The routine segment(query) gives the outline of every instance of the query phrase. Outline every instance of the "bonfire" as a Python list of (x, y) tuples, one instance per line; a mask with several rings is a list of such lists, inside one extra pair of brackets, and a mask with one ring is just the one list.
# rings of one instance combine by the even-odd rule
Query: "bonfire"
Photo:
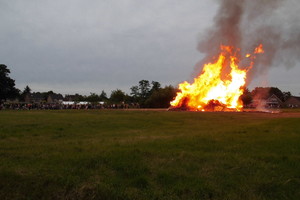
[(193, 83), (191, 84), (185, 81), (179, 85), (179, 91), (174, 100), (170, 102), (171, 106), (171, 109), (176, 109), (198, 111), (241, 111), (243, 107), (243, 104), (240, 98), (244, 91), (243, 89), (246, 83), (247, 73), (252, 67), (254, 63), (255, 55), (264, 52), (262, 43), (254, 49), (253, 53), (247, 53), (244, 57), (251, 60), (249, 66), (239, 67), (239, 49), (229, 46), (220, 46), (220, 53), (215, 61), (204, 65), (202, 72), (199, 76), (195, 78)]

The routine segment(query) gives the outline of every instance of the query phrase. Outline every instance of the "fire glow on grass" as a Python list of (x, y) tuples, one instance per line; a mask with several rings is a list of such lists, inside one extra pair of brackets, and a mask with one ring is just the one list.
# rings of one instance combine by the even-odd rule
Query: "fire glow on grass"
[[(245, 57), (251, 59), (250, 66), (243, 69), (240, 69), (238, 65), (239, 61), (236, 50), (234, 53), (234, 48), (229, 46), (221, 46), (221, 51), (216, 62), (205, 64), (202, 72), (198, 77), (194, 79), (194, 83), (191, 84), (186, 81), (178, 85), (180, 92), (178, 92), (176, 98), (170, 103), (173, 108), (183, 108), (196, 111), (241, 111), (243, 105), (240, 97), (243, 93), (243, 85), (245, 87), (247, 71), (253, 67), (255, 56), (248, 53)], [(263, 53), (263, 47), (261, 43), (258, 47), (256, 47), (253, 54)], [(227, 65), (229, 69), (227, 74), (226, 71)]]

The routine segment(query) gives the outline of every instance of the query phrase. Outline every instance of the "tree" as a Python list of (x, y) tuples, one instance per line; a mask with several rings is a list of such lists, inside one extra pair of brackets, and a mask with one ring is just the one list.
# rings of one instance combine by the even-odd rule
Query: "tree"
[[(131, 94), (130, 102), (136, 103), (138, 102), (141, 107), (149, 107), (149, 103), (148, 99), (150, 98), (152, 94), (160, 90), (161, 89), (161, 85), (160, 83), (156, 81), (152, 81), (150, 86), (150, 82), (147, 80), (143, 80), (139, 81), (139, 86), (133, 86), (129, 89), (131, 90), (130, 96)], [(148, 104), (147, 102), (148, 100)]]
[(31, 88), (27, 85), (24, 89), (22, 93), (23, 94), (30, 94), (31, 92)]
[(27, 85), (21, 93), (20, 95), (20, 99), (21, 101), (25, 101), (25, 98), (27, 94), (28, 96), (31, 92), (31, 88)]
[(131, 92), (130, 95), (135, 98), (138, 98), (140, 96), (139, 87), (137, 86), (133, 86), (130, 88)]
[(270, 95), (274, 94), (282, 101), (284, 101), (284, 95), (282, 91), (276, 87), (271, 87), (269, 92), (269, 96), (272, 96)]
[(289, 92), (283, 92), (284, 101), (286, 101), (290, 96), (291, 98), (291, 92), (287, 91)]
[(21, 92), (16, 88), (15, 87), (15, 80), (11, 79), (9, 76), (10, 71), (5, 64), (0, 64), (0, 102), (4, 100), (9, 99), (15, 98), (19, 96), (19, 92)]
[(90, 94), (86, 99), (88, 102), (95, 103), (99, 101), (100, 101), (100, 97), (96, 94), (94, 93), (90, 93)]
[(129, 89), (131, 90), (130, 96), (132, 98), (127, 98), (130, 99), (130, 102), (135, 103), (140, 102), (140, 96), (139, 87), (137, 86), (133, 86)]
[(86, 99), (86, 97), (77, 93), (75, 93), (73, 101), (78, 102), (87, 100)]
[(140, 93), (140, 97), (144, 100), (150, 96), (149, 93), (150, 95), (150, 84), (148, 80), (142, 80), (140, 81), (139, 82), (139, 87)]
[(245, 87), (244, 92), (241, 96), (240, 98), (242, 101), (244, 106), (246, 106), (250, 104), (251, 104), (251, 103), (253, 99), (251, 93), (247, 87), (246, 89)]
[(108, 98), (106, 93), (103, 89), (100, 95), (99, 94), (100, 101), (107, 101), (108, 99)]
[(152, 87), (150, 91), (151, 94), (156, 91), (157, 91), (161, 88), (161, 84), (160, 83), (156, 81), (152, 81), (152, 83), (151, 81)]
[(45, 101), (47, 101), (47, 98), (51, 95), (52, 96), (53, 95), (57, 95), (51, 90), (47, 92), (42, 92), (42, 94), (44, 98)]
[(170, 85), (171, 86), (166, 86), (157, 90), (154, 91), (151, 95), (146, 101), (145, 103), (147, 107), (156, 108), (167, 108), (170, 106), (170, 102), (174, 99), (176, 95), (177, 89)]
[(118, 89), (114, 90), (113, 90), (110, 96), (110, 101), (113, 103), (120, 103), (124, 101), (125, 99), (125, 94), (122, 90)]

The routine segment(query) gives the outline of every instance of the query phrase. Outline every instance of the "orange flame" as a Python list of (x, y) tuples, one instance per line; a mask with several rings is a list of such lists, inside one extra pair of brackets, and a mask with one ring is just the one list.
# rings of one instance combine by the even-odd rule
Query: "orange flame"
[(264, 53), (263, 46), (261, 43), (259, 46), (255, 48), (254, 53), (257, 54)]
[[(247, 70), (251, 68), (253, 63), (253, 61), (247, 69), (239, 69), (238, 64), (238, 59), (236, 55), (233, 55), (233, 47), (227, 46), (221, 46), (221, 52), (216, 62), (205, 64), (203, 68), (203, 72), (196, 78), (192, 84), (185, 81), (179, 85), (180, 92), (178, 92), (176, 98), (170, 102), (171, 106), (176, 107), (184, 107), (190, 110), (201, 111), (226, 111), (233, 110), (240, 111), (243, 106), (242, 102), (239, 98), (243, 93), (243, 87), (246, 82), (246, 76)], [(225, 68), (229, 65), (230, 73), (224, 75)], [(256, 48), (254, 52), (263, 51), (261, 44), (259, 50)], [(251, 55), (247, 53), (246, 57), (250, 57)]]

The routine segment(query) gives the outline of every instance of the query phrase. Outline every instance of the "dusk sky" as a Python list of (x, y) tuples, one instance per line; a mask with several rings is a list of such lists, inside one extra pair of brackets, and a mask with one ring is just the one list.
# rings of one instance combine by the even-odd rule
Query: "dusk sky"
[[(218, 10), (220, 1), (214, 0), (150, 0), (88, 0), (0, 0), (0, 63), (7, 65), (11, 72), (11, 77), (16, 80), (16, 87), (22, 90), (27, 84), (34, 91), (46, 92), (50, 90), (64, 94), (78, 93), (88, 95), (91, 91), (100, 94), (103, 89), (109, 94), (111, 90), (120, 89), (130, 94), (130, 87), (137, 84), (142, 79), (161, 82), (162, 86), (169, 85), (177, 86), (182, 81), (191, 81), (196, 75), (195, 65), (205, 56), (197, 50), (197, 45), (209, 28), (214, 27), (214, 18)], [(257, 86), (275, 86), (284, 91), (291, 91), (293, 95), (300, 96), (300, 65), (299, 57), (292, 64), (276, 62), (263, 74), (257, 73), (249, 86), (251, 90)], [(298, 36), (300, 32), (300, 4), (298, 0), (286, 0), (274, 9), (270, 20), (260, 19), (267, 22), (278, 21), (278, 27), (289, 29), (289, 24), (294, 24), (292, 34)], [(294, 51), (300, 51), (298, 40), (294, 40)]]

